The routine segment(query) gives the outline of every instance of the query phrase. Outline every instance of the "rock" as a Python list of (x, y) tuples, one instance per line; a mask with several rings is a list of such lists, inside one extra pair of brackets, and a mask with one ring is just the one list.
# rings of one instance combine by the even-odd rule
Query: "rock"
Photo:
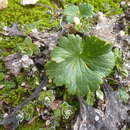
[(3, 60), (5, 63), (5, 67), (11, 71), (9, 72), (16, 76), (20, 73), (21, 69), (24, 68), (24, 69), (28, 68), (32, 65), (34, 65), (34, 64), (33, 60), (26, 55), (22, 55), (18, 53), (14, 54), (12, 54), (4, 58)]
[(122, 6), (120, 7), (125, 7), (126, 5), (126, 1), (121, 1), (120, 5)]
[(9, 72), (16, 76), (20, 73), (22, 66), (20, 60), (22, 56), (21, 55), (17, 53), (18, 54), (12, 54), (4, 58), (3, 60), (5, 63), (5, 67), (11, 71)]
[(122, 29), (119, 33), (119, 36), (122, 37), (126, 34), (125, 33)]
[(125, 12), (125, 16), (127, 21), (129, 22), (130, 20), (130, 5), (129, 5)]
[(79, 116), (78, 114), (75, 124), (74, 122), (73, 130), (121, 130), (122, 127), (128, 124), (130, 124), (130, 121), (128, 112), (130, 108), (129, 106), (123, 104), (119, 98), (119, 93), (116, 91), (113, 92), (109, 85), (107, 83), (103, 85), (103, 87), (106, 99), (106, 104), (105, 111), (102, 111), (91, 106), (86, 104), (85, 100), (81, 97), (78, 97), (78, 99), (80, 103), (80, 109)]
[(0, 10), (1, 10), (8, 7), (8, 0), (0, 0)]
[(29, 68), (29, 66), (34, 64), (32, 59), (28, 58), (30, 57), (26, 55), (23, 55), (21, 59), (21, 63), (23, 68)]
[(13, 27), (8, 27), (6, 26), (2, 29), (5, 31), (4, 35), (11, 36), (16, 36), (16, 35), (24, 37), (26, 35), (24, 33), (19, 30), (19, 28), (18, 24), (15, 23), (11, 26)]
[(31, 35), (30, 36), (31, 38), (37, 40), (35, 41), (39, 41), (39, 45), (45, 47), (47, 47), (50, 52), (51, 49), (52, 51), (54, 47), (55, 47), (60, 36), (60, 32), (49, 33), (47, 32), (34, 32), (36, 33), (33, 32), (29, 34)]
[(36, 4), (39, 0), (22, 0), (21, 3), (23, 5), (32, 5)]
[(93, 27), (90, 33), (90, 35), (94, 35), (106, 41), (111, 43), (115, 43), (115, 39), (116, 35), (114, 32), (113, 28), (115, 27), (116, 17), (112, 17), (111, 19), (105, 16), (104, 15), (102, 12), (100, 12), (97, 14), (98, 18), (97, 24)]
[(129, 46), (130, 46), (130, 36), (124, 36), (123, 39), (124, 42)]

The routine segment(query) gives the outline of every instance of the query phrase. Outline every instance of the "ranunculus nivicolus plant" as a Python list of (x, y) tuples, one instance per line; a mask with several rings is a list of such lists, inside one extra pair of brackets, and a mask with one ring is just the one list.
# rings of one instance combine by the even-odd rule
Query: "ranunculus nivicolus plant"
[(88, 91), (93, 91), (93, 92), (99, 88), (99, 85), (103, 83), (103, 78), (109, 74), (114, 66), (114, 56), (112, 52), (112, 45), (94, 36), (89, 36), (85, 38), (81, 38), (80, 36), (71, 34), (66, 37), (65, 36), (60, 39), (59, 42), (58, 46), (52, 51), (51, 55), (51, 59), (46, 65), (46, 72), (49, 78), (53, 79), (54, 83), (58, 86), (60, 86), (65, 85), (69, 93), (77, 95), (82, 96), (86, 95)]
[(79, 6), (75, 5), (71, 5), (64, 9), (63, 13), (66, 17), (67, 22), (72, 23), (74, 22), (75, 24), (75, 17), (78, 21), (79, 18), (79, 20), (83, 18), (91, 18), (94, 14), (94, 9), (92, 5), (85, 3), (81, 3)]

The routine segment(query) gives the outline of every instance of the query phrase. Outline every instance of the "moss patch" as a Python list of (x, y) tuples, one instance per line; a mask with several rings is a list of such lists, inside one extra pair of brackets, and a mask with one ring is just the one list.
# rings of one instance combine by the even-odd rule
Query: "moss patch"
[[(56, 24), (57, 24), (56, 20), (55, 22), (50, 22), (52, 15), (48, 13), (48, 8), (43, 7), (39, 6), (32, 5), (28, 6), (24, 6), (20, 5), (20, 0), (9, 0), (9, 7), (1, 11), (0, 10), (0, 14), (1, 26), (2, 24), (8, 26), (8, 25), (12, 25), (14, 22), (18, 22), (20, 24), (31, 24), (37, 22), (38, 22), (40, 27), (42, 26), (45, 27), (50, 27), (51, 25), (51, 27)], [(49, 2), (45, 0), (40, 0), (39, 3), (47, 4), (48, 5), (52, 7), (54, 7), (52, 6), (54, 5)]]
[(78, 4), (82, 2), (86, 2), (93, 5), (96, 11), (101, 11), (108, 14), (109, 15), (119, 14), (122, 13), (122, 9), (120, 8), (120, 4), (121, 0), (79, 0), (81, 1), (77, 0), (67, 0), (68, 3), (74, 3)]

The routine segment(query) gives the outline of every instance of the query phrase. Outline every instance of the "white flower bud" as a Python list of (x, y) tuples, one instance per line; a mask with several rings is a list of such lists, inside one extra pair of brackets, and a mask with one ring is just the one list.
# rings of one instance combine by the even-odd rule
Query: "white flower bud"
[(102, 12), (98, 12), (98, 22), (102, 23), (102, 22), (106, 20), (106, 18)]
[(79, 25), (80, 23), (80, 19), (77, 17), (75, 17), (73, 18), (74, 22), (75, 25)]

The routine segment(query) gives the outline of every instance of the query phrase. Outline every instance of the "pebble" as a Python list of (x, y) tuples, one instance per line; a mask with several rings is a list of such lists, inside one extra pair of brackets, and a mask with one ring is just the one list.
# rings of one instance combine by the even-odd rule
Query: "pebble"
[(21, 3), (21, 5), (32, 5), (36, 4), (39, 0), (22, 0)]
[(3, 116), (4, 118), (8, 116), (8, 113), (5, 113)]
[(130, 36), (125, 36), (123, 40), (129, 45), (130, 45)]
[(1, 10), (8, 7), (8, 0), (0, 0), (0, 10)]
[(119, 33), (119, 36), (122, 37), (126, 34), (125, 33), (122, 29)]
[(126, 6), (126, 1), (121, 1), (120, 5), (123, 7)]
[(95, 121), (99, 121), (99, 116), (95, 116)]

